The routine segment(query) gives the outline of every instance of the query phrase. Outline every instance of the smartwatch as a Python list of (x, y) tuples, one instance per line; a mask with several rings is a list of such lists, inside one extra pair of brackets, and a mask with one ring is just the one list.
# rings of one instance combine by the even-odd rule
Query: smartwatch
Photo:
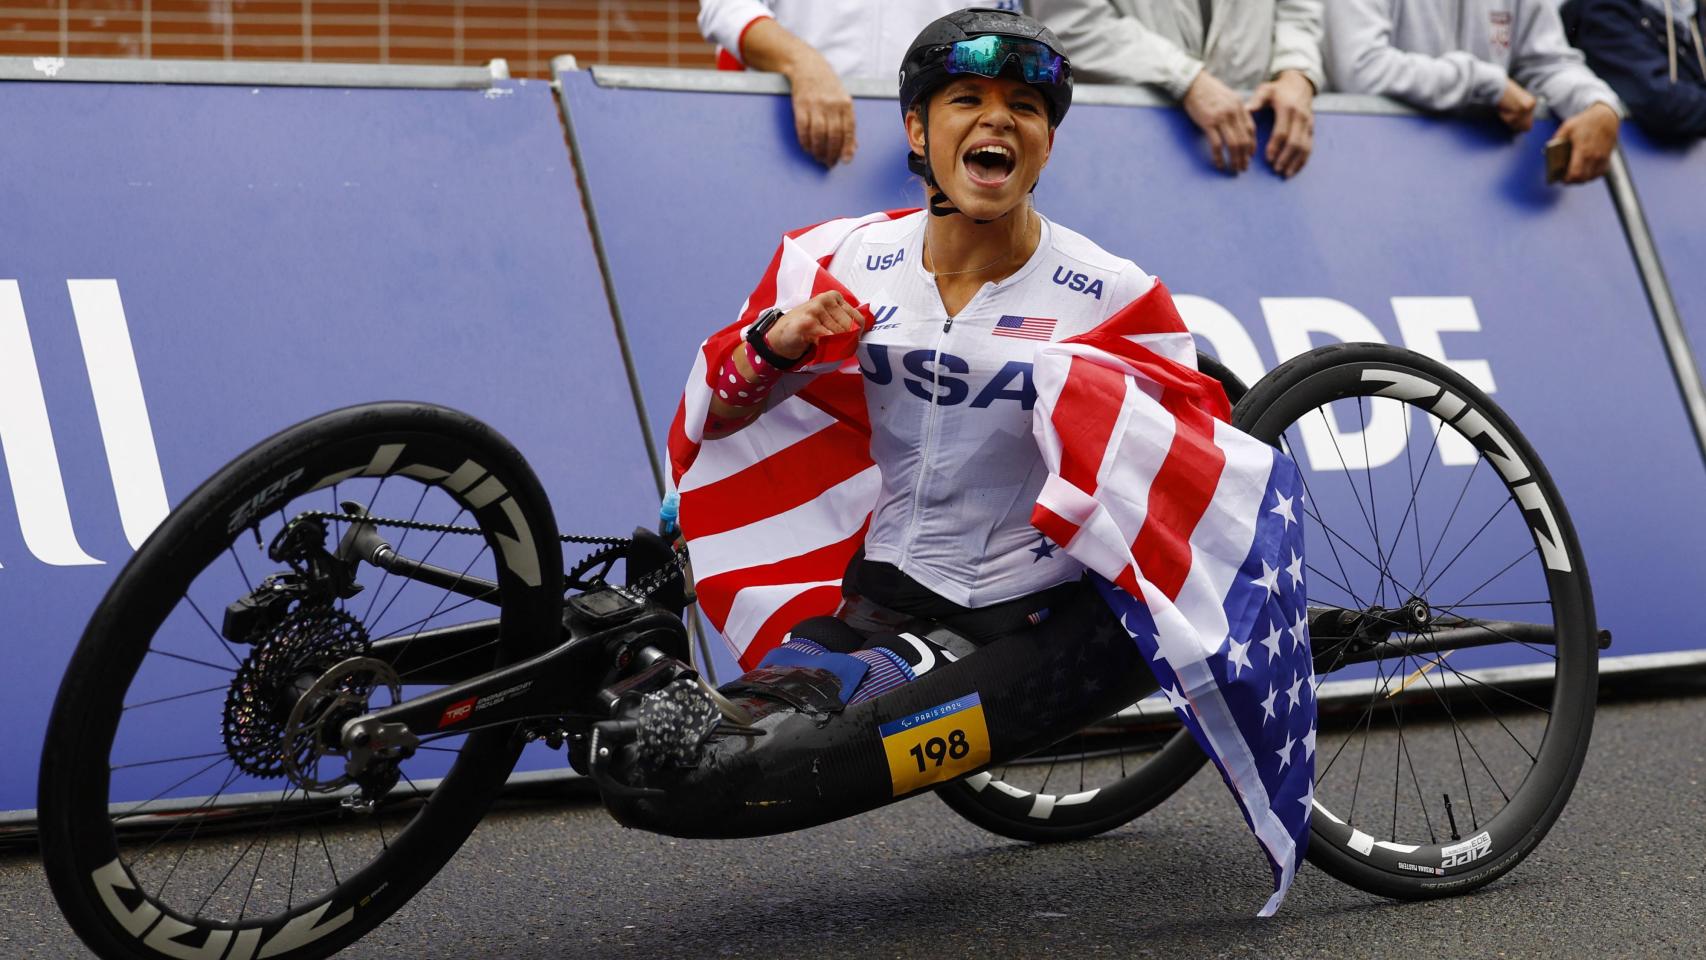
[(811, 351), (797, 358), (785, 358), (776, 353), (765, 341), (765, 335), (785, 313), (780, 308), (772, 308), (763, 312), (752, 326), (748, 329), (745, 340), (763, 362), (782, 370), (789, 370), (800, 364)]

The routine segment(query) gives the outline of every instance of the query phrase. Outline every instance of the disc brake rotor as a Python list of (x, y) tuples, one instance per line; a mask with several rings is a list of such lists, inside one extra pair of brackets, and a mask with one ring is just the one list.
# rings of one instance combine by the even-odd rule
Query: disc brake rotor
[(354, 781), (346, 771), (327, 777), (320, 774), (320, 761), (329, 753), (342, 756), (337, 747), (343, 722), (368, 712), (373, 695), (382, 688), (388, 691), (392, 703), (401, 702), (401, 679), (389, 662), (369, 657), (354, 657), (333, 665), (297, 701), (283, 730), (279, 751), (283, 757), (286, 776), (307, 792), (329, 792)]

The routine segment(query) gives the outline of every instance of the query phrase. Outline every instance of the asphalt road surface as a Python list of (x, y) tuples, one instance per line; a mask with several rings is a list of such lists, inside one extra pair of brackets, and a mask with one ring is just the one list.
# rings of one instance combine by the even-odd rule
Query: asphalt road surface
[[(1270, 884), (1264, 863), (1218, 777), (1205, 771), (1169, 802), (1133, 824), (1081, 843), (1034, 847), (984, 833), (927, 796), (817, 830), (759, 841), (680, 841), (624, 830), (588, 801), (511, 806), (490, 816), (446, 869), (410, 905), (340, 957), (422, 960), (766, 957), (770, 958), (1127, 957), (1706, 957), (1706, 693), (1694, 682), (1659, 698), (1603, 704), (1584, 772), (1569, 806), (1545, 842), (1516, 871), (1475, 895), (1425, 903), (1395, 903), (1364, 894), (1306, 866), (1277, 918), (1255, 919)], [(88, 955), (57, 913), (32, 853), (0, 854), (0, 958), (68, 958)]]

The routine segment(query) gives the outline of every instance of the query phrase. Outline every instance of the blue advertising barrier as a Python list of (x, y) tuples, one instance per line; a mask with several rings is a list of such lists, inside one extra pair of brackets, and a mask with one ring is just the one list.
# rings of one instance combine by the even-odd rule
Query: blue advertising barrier
[[(6, 484), (0, 487), (0, 706), (0, 810), (31, 808), (43, 729), (65, 662), (106, 586), (164, 512), (233, 456), (282, 427), (324, 410), (361, 401), (416, 398), (463, 409), (489, 422), (519, 447), (544, 481), (563, 531), (619, 536), (656, 516), (654, 489), (555, 105), (546, 83), (501, 82), (481, 91), (9, 82), (0, 90), (0, 427)], [(529, 762), (561, 770), (561, 755), (547, 753)]]
[[(1499, 127), (1385, 112), (1337, 112), (1330, 97), (1318, 107), (1315, 151), (1304, 173), (1287, 183), (1261, 168), (1234, 179), (1212, 171), (1190, 122), (1177, 110), (1106, 103), (1121, 92), (1082, 90), (1035, 195), (1038, 209), (1165, 279), (1204, 345), (1248, 380), (1310, 346), (1337, 340), (1385, 340), (1446, 360), (1501, 401), (1539, 451), (1570, 507), (1592, 571), (1600, 623), (1616, 632), (1612, 655), (1699, 649), (1688, 600), (1706, 579), (1697, 545), (1706, 534), (1706, 477), (1610, 197), (1602, 185), (1568, 189), (1545, 186), (1540, 145), (1557, 126), (1549, 121), (1515, 141)], [(784, 231), (832, 217), (922, 204), (922, 186), (905, 172), (900, 121), (893, 99), (856, 99), (860, 149), (852, 165), (825, 172), (796, 146), (788, 100), (771, 94), (692, 91), (693, 79), (660, 70), (666, 90), (613, 70), (560, 75), (560, 86), (630, 342), (651, 431), (662, 440), (699, 340), (734, 317)], [(1517, 554), (1533, 546), (1514, 524), (1503, 543)], [(1376, 474), (1393, 480), (1406, 460), (1394, 454)], [(1443, 455), (1446, 468), (1468, 474), (1467, 459)], [(1316, 456), (1310, 470), (1343, 473)], [(704, 84), (728, 90), (739, 84), (719, 77)]]

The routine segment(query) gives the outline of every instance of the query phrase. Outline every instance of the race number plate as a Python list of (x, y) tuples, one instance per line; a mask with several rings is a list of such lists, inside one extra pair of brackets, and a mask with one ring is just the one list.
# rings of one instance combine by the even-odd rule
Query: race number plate
[(990, 758), (990, 742), (980, 695), (973, 693), (954, 700), (884, 724), (879, 727), (891, 775), (894, 796), (900, 796), (932, 784), (943, 782), (987, 764)]

